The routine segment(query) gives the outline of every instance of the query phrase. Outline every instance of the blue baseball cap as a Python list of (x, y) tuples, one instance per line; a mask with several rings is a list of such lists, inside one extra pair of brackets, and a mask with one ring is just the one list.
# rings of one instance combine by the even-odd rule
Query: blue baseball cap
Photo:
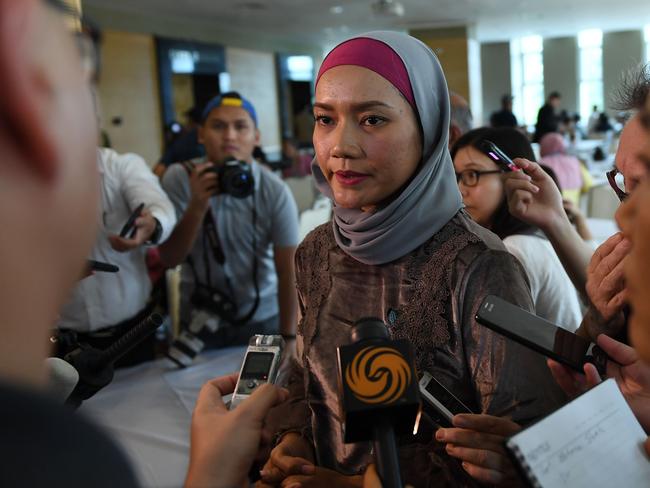
[(222, 94), (215, 97), (209, 101), (203, 110), (201, 117), (201, 124), (205, 123), (211, 111), (220, 106), (229, 106), (240, 107), (247, 111), (253, 120), (256, 127), (258, 125), (256, 113), (255, 109), (251, 102), (243, 97), (238, 92), (228, 92), (223, 94)]

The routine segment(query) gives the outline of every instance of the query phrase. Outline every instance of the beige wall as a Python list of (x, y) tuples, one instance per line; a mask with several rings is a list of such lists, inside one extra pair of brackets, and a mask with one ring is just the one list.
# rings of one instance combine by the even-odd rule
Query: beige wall
[(421, 40), (435, 52), (439, 59), (448, 83), (449, 89), (457, 93), (465, 98), (470, 102), (469, 76), (468, 61), (468, 48), (467, 31), (465, 27), (458, 27), (454, 28), (432, 29), (415, 30), (409, 32), (411, 35)]
[[(102, 113), (102, 125), (110, 137), (113, 147), (119, 152), (133, 152), (143, 157), (149, 165), (155, 164), (161, 155), (162, 147), (161, 122), (154, 39), (149, 35), (110, 31), (105, 31), (102, 46), (102, 72), (98, 90)], [(112, 120), (116, 117), (121, 117), (122, 125), (113, 125)]]
[(184, 125), (187, 123), (187, 118), (183, 115), (194, 106), (194, 91), (192, 75), (188, 74), (172, 74), (172, 86), (174, 110), (177, 121)]
[(226, 69), (230, 76), (230, 89), (240, 92), (242, 96), (248, 98), (254, 105), (257, 113), (263, 148), (270, 152), (278, 151), (281, 144), (281, 135), (277, 81), (274, 55), (270, 53), (226, 47)]
[(630, 70), (634, 68), (644, 61), (644, 46), (643, 33), (640, 29), (635, 31), (626, 31), (605, 33), (603, 37), (603, 77), (605, 109), (613, 116), (616, 112), (610, 108), (614, 96), (621, 83), (622, 76)]
[(561, 95), (561, 108), (571, 112), (579, 112), (579, 63), (577, 38), (574, 36), (558, 38), (544, 39), (543, 50), (544, 78), (545, 98), (553, 91), (559, 91)]
[[(148, 35), (109, 31), (105, 31), (102, 49), (102, 77), (98, 91), (102, 110), (102, 125), (107, 132), (115, 149), (119, 152), (134, 152), (142, 156), (151, 166), (157, 162), (162, 153), (161, 116), (159, 101), (158, 77), (156, 69), (154, 37)], [(273, 53), (236, 48), (226, 48), (226, 69), (230, 75), (231, 89), (239, 91), (253, 102), (258, 113), (259, 125), (262, 136), (262, 146), (270, 152), (279, 151), (281, 143), (281, 135), (275, 61)], [(179, 115), (193, 105), (191, 77), (187, 75), (174, 75), (173, 80), (175, 106)], [(118, 126), (111, 124), (114, 117), (122, 117), (122, 125)]]
[[(485, 43), (481, 45), (482, 92), (483, 98), (483, 120), (485, 124), (489, 124), (489, 119), (492, 113), (501, 109), (501, 97), (505, 94), (512, 94), (510, 70), (511, 72), (510, 51), (508, 42), (499, 42), (497, 43)], [(476, 126), (480, 125), (480, 121), (476, 120)]]

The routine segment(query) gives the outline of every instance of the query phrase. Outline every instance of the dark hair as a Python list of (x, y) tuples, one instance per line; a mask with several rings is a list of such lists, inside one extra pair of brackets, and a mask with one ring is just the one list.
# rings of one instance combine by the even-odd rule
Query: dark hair
[(550, 99), (557, 98), (561, 98), (561, 94), (557, 91), (554, 91), (550, 93), (548, 97)]
[(197, 124), (201, 124), (202, 111), (201, 107), (200, 107), (196, 105), (186, 111), (184, 115), (191, 121)]
[(645, 64), (641, 64), (625, 73), (622, 77), (621, 82), (611, 98), (612, 101), (611, 106), (612, 109), (628, 113), (640, 110), (643, 108), (647, 97), (650, 93), (650, 63)]
[[(480, 151), (480, 143), (485, 140), (489, 140), (496, 144), (503, 152), (511, 158), (525, 158), (531, 161), (536, 161), (530, 142), (521, 132), (512, 128), (480, 128), (471, 131), (462, 136), (454, 145), (451, 150), (452, 159), (454, 159), (459, 150), (468, 147), (472, 147)], [(538, 230), (536, 226), (525, 223), (510, 214), (504, 192), (502, 200), (493, 217), (492, 231), (502, 239), (515, 234), (529, 234)]]
[(252, 156), (258, 161), (263, 164), (268, 164), (268, 159), (265, 152), (263, 150), (260, 146), (255, 146), (253, 150)]

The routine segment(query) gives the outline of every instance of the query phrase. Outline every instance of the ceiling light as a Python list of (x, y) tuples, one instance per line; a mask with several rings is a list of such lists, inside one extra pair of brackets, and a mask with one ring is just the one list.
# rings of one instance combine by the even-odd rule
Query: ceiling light
[(344, 9), (343, 10), (343, 6), (338, 5), (330, 8), (330, 12), (337, 15), (342, 14)]
[(372, 5), (373, 12), (377, 15), (391, 17), (402, 17), (404, 14), (404, 6), (400, 2), (392, 0), (376, 0)]

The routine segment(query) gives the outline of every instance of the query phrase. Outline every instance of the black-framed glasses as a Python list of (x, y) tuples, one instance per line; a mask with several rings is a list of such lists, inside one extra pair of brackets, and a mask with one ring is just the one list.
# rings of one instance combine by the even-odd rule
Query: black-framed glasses
[(614, 191), (620, 202), (623, 202), (629, 195), (625, 190), (624, 178), (617, 168), (614, 168), (606, 173), (607, 179), (611, 187)]
[(472, 187), (477, 185), (481, 176), (489, 174), (498, 174), (504, 172), (501, 170), (489, 170), (483, 171), (468, 169), (456, 174), (457, 182), (462, 182), (465, 186)]

